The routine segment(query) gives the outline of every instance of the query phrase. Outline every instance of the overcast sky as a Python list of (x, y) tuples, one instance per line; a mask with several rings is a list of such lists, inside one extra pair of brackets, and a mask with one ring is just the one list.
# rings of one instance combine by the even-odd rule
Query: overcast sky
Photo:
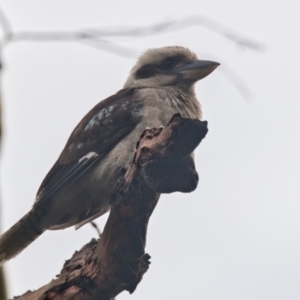
[[(259, 52), (243, 50), (225, 38), (199, 26), (151, 37), (112, 40), (132, 49), (130, 58), (126, 58), (77, 43), (65, 42), (55, 43), (21, 42), (9, 44), (2, 53), (3, 64), (2, 83), (5, 134), (2, 146), (1, 181), (2, 197), (1, 214), (3, 231), (10, 227), (30, 209), (40, 183), (58, 156), (72, 130), (87, 111), (100, 101), (121, 88), (137, 55), (148, 48), (172, 45), (186, 46), (196, 52), (199, 58), (219, 61), (222, 65), (215, 72), (197, 84), (197, 96), (203, 107), (204, 117), (209, 123), (209, 133), (196, 151), (196, 161), (200, 179), (197, 190), (190, 194), (174, 194), (162, 197), (150, 220), (146, 251), (151, 255), (152, 264), (134, 294), (122, 293), (117, 299), (163, 300), (232, 299), (299, 299), (300, 295), (300, 143), (299, 139), (300, 115), (300, 1), (144, 1), (0, 1), (0, 2), (15, 31), (28, 30), (73, 30), (81, 28), (101, 28), (111, 26), (142, 26), (161, 21), (196, 15), (209, 17), (264, 45), (264, 51)], [(59, 272), (65, 260), (97, 234), (89, 224), (77, 231), (72, 228), (62, 231), (48, 231), (13, 260), (5, 265), (8, 277), (10, 296), (18, 295), (47, 283)], [(246, 100), (226, 76), (230, 70), (251, 88), (252, 96)], [(100, 228), (105, 224), (106, 216), (96, 220)]]

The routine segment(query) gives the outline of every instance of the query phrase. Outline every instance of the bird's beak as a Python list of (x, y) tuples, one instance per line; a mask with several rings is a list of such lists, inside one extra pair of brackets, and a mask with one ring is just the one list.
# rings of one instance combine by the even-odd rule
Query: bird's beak
[(220, 64), (216, 62), (203, 60), (193, 60), (193, 61), (182, 66), (174, 70), (180, 77), (181, 79), (195, 82), (207, 76), (215, 70)]

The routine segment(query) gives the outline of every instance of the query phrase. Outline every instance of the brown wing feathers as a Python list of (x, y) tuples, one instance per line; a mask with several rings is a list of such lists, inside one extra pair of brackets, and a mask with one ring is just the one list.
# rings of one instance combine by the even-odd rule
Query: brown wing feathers
[[(133, 97), (134, 92), (133, 88), (120, 91), (116, 94), (104, 100), (95, 106), (81, 121), (75, 128), (67, 142), (60, 156), (43, 181), (38, 191), (35, 205), (51, 196), (57, 189), (68, 186), (73, 183), (76, 179), (89, 169), (92, 165), (106, 154), (122, 139), (134, 129), (140, 118), (133, 113), (142, 104)], [(91, 153), (95, 155), (88, 155)]]

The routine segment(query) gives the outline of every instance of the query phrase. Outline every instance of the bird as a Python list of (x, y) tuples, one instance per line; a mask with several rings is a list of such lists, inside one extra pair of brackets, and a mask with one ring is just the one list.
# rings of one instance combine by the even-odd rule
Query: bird
[(201, 119), (202, 115), (201, 105), (195, 94), (195, 83), (210, 74), (220, 65), (216, 62), (207, 60), (199, 60), (196, 54), (186, 47), (178, 46), (170, 46), (158, 48), (148, 49), (140, 56), (131, 70), (123, 88), (115, 94), (101, 101), (88, 112), (74, 129), (60, 155), (40, 185), (33, 205), (30, 211), (0, 237), (0, 265), (17, 255), (43, 233), (47, 230), (57, 230), (75, 226), (76, 229), (108, 212), (110, 208), (110, 202), (115, 188), (120, 177), (129, 166), (134, 156), (136, 144), (145, 128), (165, 126), (175, 113), (180, 113), (182, 117), (197, 119)]

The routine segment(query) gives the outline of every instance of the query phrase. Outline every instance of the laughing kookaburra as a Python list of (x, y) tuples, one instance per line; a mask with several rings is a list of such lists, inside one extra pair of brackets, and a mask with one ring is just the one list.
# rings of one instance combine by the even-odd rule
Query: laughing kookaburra
[(78, 228), (86, 223), (91, 221), (107, 212), (110, 208), (112, 194), (120, 177), (132, 161), (137, 141), (144, 130), (148, 127), (158, 127), (166, 125), (176, 112), (187, 118), (201, 118), (201, 107), (195, 95), (194, 84), (215, 70), (219, 64), (211, 61), (198, 60), (196, 55), (187, 48), (175, 46), (147, 50), (138, 60), (124, 85), (123, 89), (99, 103), (87, 113), (73, 131), (58, 159), (43, 181), (37, 193), (36, 199), (31, 210), (11, 228), (0, 237), (0, 265), (15, 256), (45, 231), (63, 229), (74, 225)]

